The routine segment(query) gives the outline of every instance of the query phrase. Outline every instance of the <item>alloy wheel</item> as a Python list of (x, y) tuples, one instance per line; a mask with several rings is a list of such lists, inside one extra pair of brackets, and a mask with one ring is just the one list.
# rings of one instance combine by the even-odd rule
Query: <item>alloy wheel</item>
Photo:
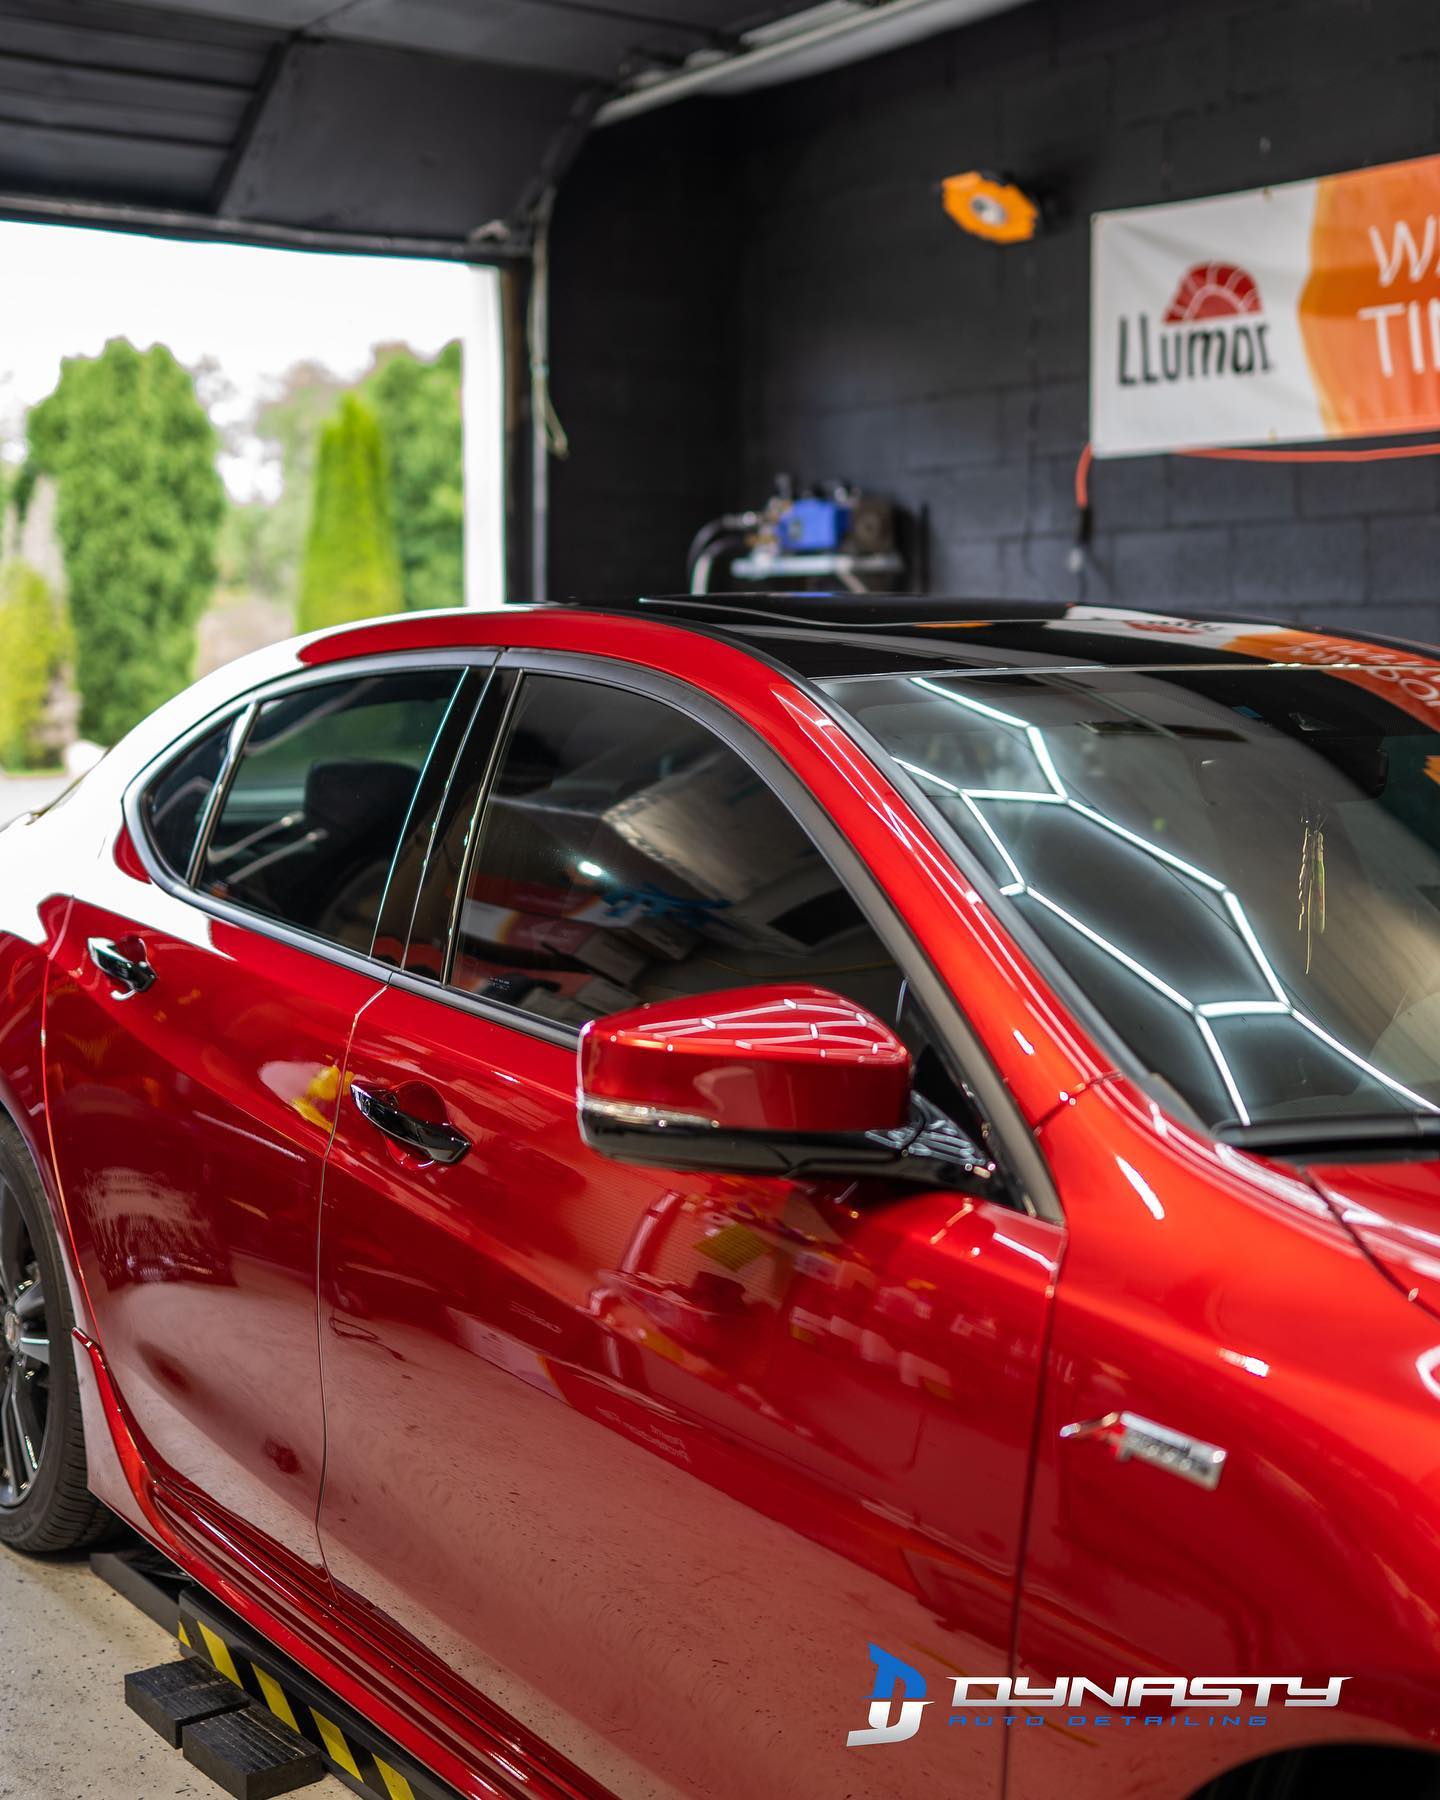
[(30, 1232), (15, 1187), (0, 1172), (0, 1509), (13, 1508), (24, 1498), (41, 1464), (49, 1405), (49, 1379), (51, 1352), (45, 1293)]

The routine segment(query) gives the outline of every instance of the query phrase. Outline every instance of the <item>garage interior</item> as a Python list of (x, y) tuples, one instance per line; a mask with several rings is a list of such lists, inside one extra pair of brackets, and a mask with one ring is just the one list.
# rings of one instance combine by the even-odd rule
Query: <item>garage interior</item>
[[(0, 18), (0, 214), (197, 235), (476, 259), (507, 269), (508, 598), (673, 591), (686, 585), (686, 547), (708, 519), (765, 504), (782, 472), (800, 486), (843, 482), (894, 503), (910, 522), (905, 585), (934, 593), (1216, 609), (1433, 638), (1438, 467), (1426, 455), (1377, 463), (1131, 456), (1092, 470), (1088, 542), (1078, 544), (1076, 470), (1086, 444), (1090, 214), (1266, 184), (1427, 153), (1440, 129), (1440, 13), (1412, 0), (1041, 0), (912, 0), (755, 8), (746, 0), (525, 1), (271, 0), (244, 9), (215, 0), (136, 5), (6, 0)], [(1001, 171), (1041, 199), (1042, 227), (1032, 241), (997, 247), (959, 232), (940, 207), (940, 181), (967, 168)], [(545, 364), (568, 455), (533, 449)], [(536, 317), (531, 253), (550, 207), (548, 306)]]
[[(0, 218), (493, 265), (503, 272), (506, 598), (621, 597), (682, 590), (706, 523), (763, 507), (785, 479), (799, 492), (838, 484), (896, 508), (905, 587), (931, 594), (1229, 613), (1440, 639), (1440, 461), (1421, 437), (1379, 462), (1275, 446), (1268, 461), (1171, 453), (1089, 462), (1091, 215), (1429, 155), (1440, 145), (1440, 7), (1428, 0), (415, 0), (0, 0)], [(113, 1673), (161, 1651), (117, 1600), (74, 1565), (0, 1572), (0, 1604), (17, 1626), (0, 1644), (0, 1727), (104, 1685), (104, 1703), (64, 1724), (74, 1756), (28, 1773), (35, 1800), (63, 1800), (77, 1759), (103, 1790), (198, 1796), (205, 1786), (139, 1757)], [(966, 170), (993, 171), (1037, 198), (1042, 218), (1034, 239), (999, 246), (962, 233), (942, 207), (941, 182)], [(28, 1643), (55, 1646), (37, 1688)]]

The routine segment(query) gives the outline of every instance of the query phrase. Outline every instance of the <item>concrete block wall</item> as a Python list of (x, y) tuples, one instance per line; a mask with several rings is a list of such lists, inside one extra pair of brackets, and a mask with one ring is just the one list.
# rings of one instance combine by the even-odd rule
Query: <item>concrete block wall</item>
[[(696, 434), (709, 448), (683, 535), (709, 511), (763, 500), (776, 470), (806, 479), (845, 477), (925, 509), (930, 521), (930, 587), (937, 593), (1086, 599), (1314, 618), (1440, 640), (1440, 459), (1366, 465), (1262, 465), (1154, 457), (1096, 465), (1092, 478), (1095, 536), (1078, 574), (1067, 565), (1075, 528), (1075, 462), (1088, 436), (1089, 216), (1095, 210), (1231, 190), (1440, 151), (1440, 6), (1434, 0), (1040, 0), (887, 57), (738, 100), (694, 103), (598, 134), (576, 176), (605, 160), (591, 205), (632, 205), (657, 180), (690, 196), (646, 244), (647, 309), (642, 330), (623, 322), (623, 295), (614, 309), (628, 367), (641, 381), (668, 329), (688, 334), (710, 377), (684, 396), (688, 413), (669, 415), (670, 442)], [(975, 166), (1003, 168), (1059, 197), (1060, 221), (1029, 246), (997, 249), (967, 238), (943, 217), (936, 189), (944, 175)], [(726, 253), (707, 260), (698, 313), (692, 223), (696, 135)], [(683, 571), (641, 536), (605, 567), (614, 581), (673, 586)], [(609, 416), (610, 481), (628, 481), (630, 418)], [(577, 344), (556, 336), (557, 397), (577, 377)], [(575, 420), (577, 494), (592, 419)]]
[(739, 503), (737, 230), (731, 205), (736, 169), (723, 110), (680, 106), (595, 135), (557, 197), (551, 252), (552, 399), (572, 442), (569, 457), (551, 462), (550, 596), (610, 597), (683, 587), (686, 547), (701, 523)]

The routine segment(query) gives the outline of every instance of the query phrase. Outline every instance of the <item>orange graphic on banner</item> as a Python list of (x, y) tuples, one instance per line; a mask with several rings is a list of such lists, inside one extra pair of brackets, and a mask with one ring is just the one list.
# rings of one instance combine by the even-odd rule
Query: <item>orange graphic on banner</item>
[(1440, 426), (1440, 157), (1430, 157), (1319, 180), (1311, 236), (1311, 269), (1299, 301), (1300, 326), (1325, 425), (1331, 436), (1426, 430)]

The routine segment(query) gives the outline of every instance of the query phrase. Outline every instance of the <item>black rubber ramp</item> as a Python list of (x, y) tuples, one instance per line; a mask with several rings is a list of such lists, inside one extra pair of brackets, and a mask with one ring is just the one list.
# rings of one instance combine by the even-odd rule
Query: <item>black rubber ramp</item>
[(320, 1780), (326, 1771), (321, 1751), (262, 1709), (252, 1705), (238, 1711), (227, 1711), (184, 1728), (181, 1741), (184, 1758), (237, 1800), (267, 1800)]
[(249, 1695), (204, 1663), (188, 1658), (126, 1675), (124, 1683), (126, 1705), (163, 1737), (172, 1748), (181, 1746), (183, 1729), (217, 1715), (240, 1710), (249, 1705)]

